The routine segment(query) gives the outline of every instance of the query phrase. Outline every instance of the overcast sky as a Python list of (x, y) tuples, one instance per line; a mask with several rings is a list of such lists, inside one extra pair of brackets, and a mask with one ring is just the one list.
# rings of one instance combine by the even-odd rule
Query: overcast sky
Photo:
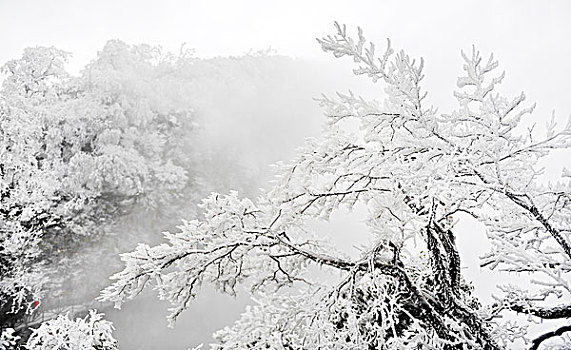
[[(507, 72), (506, 88), (525, 91), (549, 111), (553, 108), (566, 115), (571, 112), (566, 85), (571, 75), (571, 20), (571, 1), (519, 1), (344, 1), (336, 0), (318, 1), (296, 0), (281, 1), (165, 0), (111, 0), (89, 1), (67, 0), (0, 0), (0, 63), (19, 56), (25, 47), (38, 45), (53, 46), (72, 52), (74, 56), (70, 63), (70, 70), (76, 71), (93, 58), (108, 39), (120, 39), (131, 44), (144, 43), (163, 46), (167, 50), (178, 51), (182, 42), (195, 49), (198, 56), (235, 55), (271, 47), (281, 54), (331, 61), (331, 57), (321, 51), (314, 38), (333, 33), (332, 22), (337, 21), (353, 26), (361, 25), (370, 39), (383, 43), (386, 37), (391, 37), (396, 48), (403, 48), (413, 55), (426, 57), (427, 86), (441, 88), (449, 96), (460, 68), (459, 49), (469, 49), (473, 43), (485, 52), (494, 51)], [(434, 101), (439, 102), (442, 92), (431, 91)]]

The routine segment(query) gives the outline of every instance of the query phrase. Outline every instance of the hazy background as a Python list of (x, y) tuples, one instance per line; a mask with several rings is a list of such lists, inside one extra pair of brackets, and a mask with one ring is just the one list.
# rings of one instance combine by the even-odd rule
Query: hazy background
[[(183, 42), (199, 57), (227, 56), (271, 48), (277, 53), (297, 58), (279, 69), (262, 87), (252, 89), (236, 84), (222, 88), (210, 87), (197, 102), (209, 126), (203, 140), (204, 150), (216, 148), (239, 154), (247, 165), (268, 179), (267, 165), (281, 159), (287, 160), (305, 137), (319, 135), (321, 112), (312, 98), (324, 93), (350, 90), (382, 99), (382, 87), (370, 84), (365, 77), (352, 78), (348, 60), (337, 60), (322, 52), (314, 38), (334, 33), (333, 21), (345, 22), (352, 31), (358, 25), (364, 28), (366, 37), (382, 46), (389, 36), (394, 47), (425, 58), (425, 87), (429, 92), (429, 101), (445, 113), (454, 107), (453, 89), (461, 68), (460, 49), (469, 50), (473, 43), (485, 53), (494, 52), (507, 74), (501, 89), (509, 96), (525, 91), (529, 100), (538, 102), (535, 117), (539, 125), (548, 120), (554, 108), (562, 121), (571, 113), (569, 81), (571, 77), (571, 2), (567, 1), (312, 1), (167, 1), (111, 1), (0, 0), (0, 62), (19, 57), (26, 46), (54, 46), (74, 53), (68, 68), (75, 73), (93, 58), (109, 39), (119, 39), (131, 44), (144, 43), (163, 46), (166, 50), (177, 52)], [(208, 340), (212, 331), (235, 319), (247, 300), (214, 295), (206, 290), (192, 309), (187, 311), (174, 330), (166, 329), (166, 305), (149, 296), (127, 304), (122, 312), (106, 312), (117, 328), (116, 334), (122, 349), (184, 349)], [(478, 284), (482, 293), (493, 289), (493, 276), (477, 267), (477, 256), (486, 249), (485, 234), (466, 221), (458, 227), (459, 243), (467, 276)], [(348, 227), (359, 227), (358, 219), (339, 216), (327, 229), (335, 228), (336, 232), (361, 232)], [(555, 175), (569, 159), (562, 156), (547, 165), (548, 176)], [(354, 245), (359, 238), (337, 236), (339, 244)], [(252, 188), (268, 186), (262, 182)]]

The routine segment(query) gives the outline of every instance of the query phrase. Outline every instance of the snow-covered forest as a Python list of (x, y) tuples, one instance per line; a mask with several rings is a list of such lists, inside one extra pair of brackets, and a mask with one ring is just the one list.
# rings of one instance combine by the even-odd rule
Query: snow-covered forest
[[(570, 43), (529, 37), (538, 48), (563, 55), (537, 66), (532, 51), (503, 50), (526, 40), (504, 39), (496, 50), (479, 31), (460, 30), (474, 40), (467, 46), (449, 48), (450, 44), (432, 40), (428, 49), (421, 33), (407, 44), (407, 30), (376, 34), (366, 8), (316, 5), (327, 27), (315, 33), (302, 16), (298, 28), (305, 28), (321, 58), (303, 57), (304, 44), (280, 48), (252, 49), (201, 57), (190, 43), (175, 49), (108, 38), (93, 55), (77, 66), (72, 52), (39, 39), (5, 60), (0, 69), (0, 349), (297, 349), (571, 349), (571, 192), (570, 185), (571, 109), (563, 91), (571, 71), (566, 59), (571, 53)], [(422, 12), (440, 19), (482, 25), (481, 32), (501, 36), (513, 26), (481, 23), (460, 16), (487, 12), (472, 4), (444, 10), (391, 4), (386, 9), (412, 15), (396, 22), (411, 26)], [(559, 21), (566, 6), (540, 7), (529, 1), (509, 14), (510, 7), (497, 8), (498, 17), (526, 27), (528, 10), (552, 24), (537, 30), (565, 37), (571, 27)], [(235, 13), (268, 15), (270, 9), (255, 3), (235, 9)], [(240, 42), (242, 22), (229, 26), (230, 40)], [(296, 32), (296, 21), (286, 21), (292, 40), (308, 34)], [(457, 40), (452, 28), (435, 29)], [(217, 37), (218, 33), (204, 30), (192, 35)], [(195, 9), (209, 14), (210, 7), (203, 4)], [(547, 95), (548, 107), (535, 98)], [(441, 55), (449, 50), (458, 53), (442, 59)], [(503, 63), (502, 51), (515, 68)], [(173, 1), (162, 9), (179, 9)], [(293, 7), (279, 7), (284, 15)], [(531, 85), (531, 95), (520, 91)], [(445, 70), (454, 61), (458, 69)]]

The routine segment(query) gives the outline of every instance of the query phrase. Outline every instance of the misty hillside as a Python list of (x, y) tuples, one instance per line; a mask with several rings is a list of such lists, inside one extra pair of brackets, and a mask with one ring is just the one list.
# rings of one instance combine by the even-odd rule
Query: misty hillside
[[(21, 222), (39, 248), (8, 266), (3, 278), (13, 284), (3, 288), (5, 324), (18, 328), (68, 312), (80, 317), (93, 307), (105, 312), (115, 324), (122, 349), (154, 348), (150, 345), (171, 342), (170, 349), (209, 340), (211, 333), (239, 315), (248, 299), (242, 297), (239, 302), (221, 300), (220, 311), (209, 309), (208, 316), (199, 311), (181, 320), (174, 331), (165, 327), (165, 306), (156, 302), (154, 296), (127, 306), (125, 312), (117, 313), (110, 306), (94, 300), (108, 283), (108, 277), (121, 268), (118, 254), (132, 249), (139, 243), (155, 244), (161, 241), (161, 232), (173, 229), (184, 219), (193, 219), (200, 216), (199, 202), (211, 192), (223, 193), (233, 189), (253, 198), (273, 178), (271, 163), (289, 159), (305, 139), (319, 134), (322, 112), (313, 98), (342, 84), (348, 75), (333, 75), (311, 62), (263, 52), (234, 57), (198, 58), (189, 50), (175, 55), (147, 45), (131, 45), (115, 40), (107, 43), (95, 58), (75, 76), (64, 69), (68, 54), (55, 48), (27, 48), (23, 56), (3, 65), (3, 87), (1, 91), (3, 159), (2, 167), (5, 190), (12, 194), (2, 198), (4, 227)], [(25, 311), (31, 298), (41, 301), (30, 316), (19, 316), (6, 308), (10, 304)], [(25, 160), (30, 157), (35, 160), (26, 166), (25, 178), (18, 175), (21, 167), (9, 159)], [(31, 249), (30, 242), (9, 248), (8, 243), (17, 237), (6, 236), (2, 239), (8, 249)], [(22, 301), (12, 301), (14, 290), (29, 290)], [(204, 297), (204, 306), (221, 296)], [(39, 220), (22, 219), (23, 215), (43, 218)]]

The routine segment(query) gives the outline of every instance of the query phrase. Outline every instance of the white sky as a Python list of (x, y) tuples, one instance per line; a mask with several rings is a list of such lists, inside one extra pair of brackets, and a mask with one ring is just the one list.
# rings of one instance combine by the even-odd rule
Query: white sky
[(337, 0), (315, 1), (303, 0), (271, 1), (191, 0), (183, 1), (161, 0), (110, 0), (90, 1), (68, 0), (0, 0), (0, 63), (19, 56), (25, 47), (38, 45), (53, 46), (72, 52), (74, 56), (70, 63), (70, 70), (77, 71), (92, 58), (108, 39), (120, 39), (131, 44), (144, 43), (163, 46), (166, 50), (177, 51), (182, 43), (196, 50), (197, 56), (238, 55), (253, 50), (265, 49), (271, 46), (281, 54), (332, 61), (333, 59), (321, 51), (314, 38), (333, 33), (333, 20), (348, 24), (351, 29), (358, 25), (363, 27), (367, 36), (381, 44), (389, 36), (396, 48), (403, 48), (413, 55), (426, 57), (427, 85), (441, 87), (448, 97), (460, 68), (459, 49), (469, 49), (473, 43), (484, 52), (495, 52), (507, 74), (506, 86), (514, 91), (525, 90), (532, 100), (540, 101), (549, 111), (553, 108), (566, 115), (571, 112), (565, 87), (571, 75), (571, 1), (560, 0), (540, 1), (511, 0), (499, 1), (345, 1)]

